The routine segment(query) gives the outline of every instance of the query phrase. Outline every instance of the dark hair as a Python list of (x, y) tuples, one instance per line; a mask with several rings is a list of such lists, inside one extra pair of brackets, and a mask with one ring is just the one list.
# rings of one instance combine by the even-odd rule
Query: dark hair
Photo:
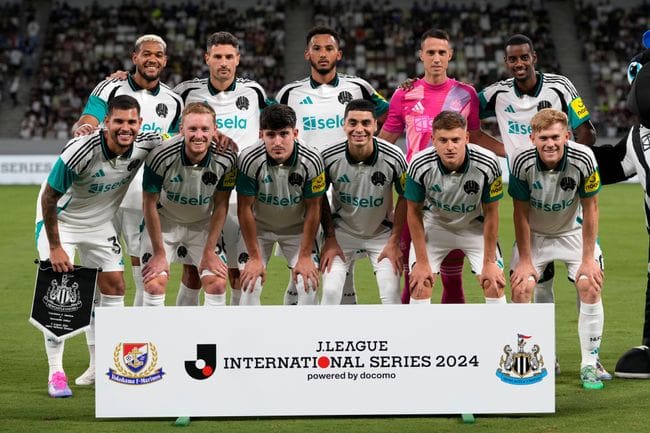
[(292, 128), (296, 128), (296, 113), (292, 108), (284, 104), (275, 104), (265, 108), (262, 112), (260, 118), (260, 129), (265, 130), (280, 130), (288, 127)]
[(239, 40), (235, 36), (228, 32), (220, 31), (212, 34), (207, 38), (206, 49), (208, 53), (213, 45), (229, 45), (233, 46), (237, 50), (239, 50)]
[(534, 52), (534, 46), (532, 41), (528, 36), (521, 34), (517, 34), (510, 36), (508, 40), (506, 42), (505, 47), (516, 45), (529, 45), (531, 53), (532, 52)]
[(110, 116), (114, 110), (129, 110), (135, 108), (137, 111), (139, 117), (140, 114), (140, 105), (136, 99), (128, 95), (119, 95), (109, 100), (107, 112), (107, 116)]
[(340, 46), (340, 35), (333, 28), (325, 26), (316, 26), (311, 29), (307, 34), (306, 39), (306, 45), (308, 46), (312, 38), (316, 35), (331, 35), (335, 40), (338, 48)]
[(344, 114), (344, 118), (347, 118), (348, 113), (351, 111), (363, 111), (372, 113), (373, 118), (377, 118), (375, 110), (375, 105), (371, 102), (367, 100), (363, 99), (356, 99), (349, 102), (346, 107)]
[(444, 30), (440, 29), (430, 29), (423, 33), (420, 39), (420, 46), (423, 46), (422, 45), (426, 39), (431, 38), (446, 40), (451, 43), (449, 34)]
[(433, 122), (433, 130), (450, 130), (458, 128), (466, 129), (467, 125), (466, 118), (458, 112), (449, 110), (440, 112), (434, 119)]

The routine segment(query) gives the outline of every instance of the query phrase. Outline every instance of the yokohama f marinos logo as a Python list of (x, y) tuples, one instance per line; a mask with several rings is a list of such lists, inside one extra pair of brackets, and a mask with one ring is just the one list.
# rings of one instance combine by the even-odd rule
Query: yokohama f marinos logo
[(60, 312), (73, 312), (81, 308), (82, 304), (78, 283), (68, 281), (75, 277), (71, 274), (63, 273), (60, 284), (57, 279), (52, 279), (46, 294), (42, 299), (47, 308), (53, 311)]
[(203, 380), (212, 376), (216, 367), (216, 344), (197, 344), (197, 350), (196, 348), (197, 360), (185, 360), (185, 369), (188, 375), (193, 378), (199, 380)]
[(544, 366), (544, 362), (539, 345), (534, 344), (529, 352), (525, 350), (525, 346), (532, 337), (524, 334), (517, 334), (517, 351), (513, 351), (512, 347), (509, 345), (504, 346), (503, 351), (504, 352), (499, 361), (499, 367), (496, 372), (496, 376), (503, 382), (513, 385), (530, 385), (540, 382), (548, 373)]
[(157, 368), (158, 354), (155, 344), (150, 343), (120, 343), (116, 345), (113, 355), (113, 361), (115, 369), (109, 368), (107, 375), (109, 380), (120, 383), (130, 385), (142, 385), (156, 382), (162, 379), (164, 374), (162, 368)]

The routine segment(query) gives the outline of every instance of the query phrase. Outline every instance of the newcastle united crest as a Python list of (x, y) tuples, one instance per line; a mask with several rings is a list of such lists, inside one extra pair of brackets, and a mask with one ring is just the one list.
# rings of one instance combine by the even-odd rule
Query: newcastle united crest
[(115, 369), (109, 368), (107, 375), (110, 380), (123, 384), (134, 385), (142, 385), (162, 380), (164, 373), (161, 368), (157, 368), (158, 354), (156, 347), (153, 343), (120, 343), (115, 347), (113, 358)]
[(497, 377), (503, 382), (514, 385), (528, 385), (540, 382), (548, 373), (544, 365), (544, 361), (539, 344), (533, 344), (529, 351), (526, 350), (526, 345), (532, 337), (518, 333), (517, 338), (517, 348), (515, 352), (510, 345), (506, 345), (503, 349), (503, 354), (500, 359), (499, 363), (499, 367), (496, 372)]
[(73, 278), (72, 274), (64, 273), (61, 278), (60, 284), (56, 279), (52, 279), (46, 294), (43, 298), (43, 301), (47, 307), (51, 310), (59, 312), (73, 312), (78, 310), (82, 307), (82, 302), (78, 283), (69, 281)]

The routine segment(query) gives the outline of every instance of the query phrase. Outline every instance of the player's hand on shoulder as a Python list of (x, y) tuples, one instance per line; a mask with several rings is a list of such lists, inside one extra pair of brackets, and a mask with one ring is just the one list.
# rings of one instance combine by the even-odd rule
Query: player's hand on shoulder
[(77, 137), (89, 135), (96, 131), (99, 127), (98, 125), (94, 126), (88, 123), (85, 123), (75, 128), (73, 134), (75, 138)]
[(221, 133), (222, 132), (217, 131), (213, 139), (217, 146), (217, 150), (221, 153), (225, 152), (226, 150), (230, 150), (235, 153), (239, 152), (238, 146), (234, 140), (226, 135)]
[(118, 70), (105, 77), (105, 79), (110, 80), (115, 80), (115, 79), (123, 81), (127, 79), (128, 77), (128, 71)]
[(408, 92), (414, 88), (414, 85), (417, 80), (417, 78), (407, 78), (406, 80), (399, 85), (399, 88), (406, 92)]

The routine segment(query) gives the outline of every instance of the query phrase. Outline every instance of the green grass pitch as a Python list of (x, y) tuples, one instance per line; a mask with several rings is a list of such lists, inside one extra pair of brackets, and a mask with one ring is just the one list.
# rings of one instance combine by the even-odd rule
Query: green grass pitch
[[(0, 261), (2, 268), (0, 283), (1, 314), (0, 397), (0, 432), (152, 432), (179, 431), (173, 424), (174, 419), (134, 420), (95, 420), (94, 415), (94, 390), (73, 385), (74, 398), (58, 400), (48, 398), (46, 390), (47, 365), (41, 334), (27, 322), (34, 283), (36, 253), (33, 239), (35, 206), (38, 187), (4, 187), (0, 188), (0, 201), (3, 205), (0, 228)], [(557, 266), (556, 291), (557, 352), (561, 361), (562, 373), (556, 380), (556, 414), (534, 416), (478, 416), (474, 425), (463, 425), (459, 416), (407, 417), (330, 417), (193, 419), (186, 431), (207, 432), (385, 432), (448, 431), (553, 432), (648, 431), (647, 413), (650, 402), (650, 382), (616, 379), (607, 383), (603, 391), (583, 391), (578, 380), (579, 358), (575, 289), (567, 281), (564, 266)], [(612, 372), (617, 359), (624, 351), (640, 343), (645, 295), (648, 239), (643, 218), (642, 191), (638, 185), (606, 186), (600, 196), (600, 240), (606, 262), (606, 280), (603, 296), (605, 307), (605, 327), (601, 356), (606, 367)], [(269, 283), (263, 295), (263, 303), (280, 305), (288, 273), (280, 259), (274, 258), (269, 270)], [(64, 360), (68, 375), (73, 379), (85, 369), (87, 361), (85, 338), (81, 336), (68, 340)], [(360, 303), (377, 303), (379, 298), (366, 260), (358, 263), (356, 275)], [(513, 240), (512, 209), (509, 197), (501, 202), (500, 241), (507, 265)], [(464, 281), (468, 302), (483, 302), (475, 279), (468, 272)], [(174, 267), (167, 301), (173, 304), (180, 268)], [(132, 284), (127, 277), (127, 303), (132, 302)], [(440, 300), (439, 284), (434, 291), (434, 300)]]

